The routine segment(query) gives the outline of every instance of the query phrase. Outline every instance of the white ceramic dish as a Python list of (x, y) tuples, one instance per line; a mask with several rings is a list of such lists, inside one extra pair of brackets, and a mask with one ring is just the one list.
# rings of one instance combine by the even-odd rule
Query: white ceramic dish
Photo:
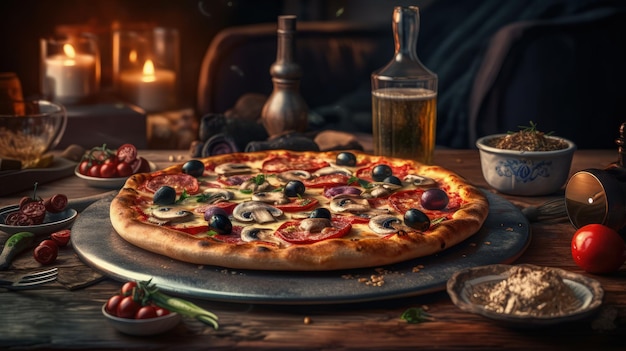
[(497, 134), (483, 137), (477, 140), (476, 145), (479, 150), (482, 172), (485, 179), (490, 186), (503, 193), (512, 195), (533, 196), (546, 195), (554, 193), (561, 189), (568, 179), (573, 154), (576, 149), (576, 145), (567, 139), (548, 136), (546, 138), (563, 139), (569, 146), (565, 149), (550, 151), (522, 151), (501, 149), (486, 145), (488, 140), (504, 136), (507, 134)]
[(153, 335), (165, 332), (173, 328), (179, 324), (181, 320), (181, 315), (173, 312), (160, 317), (145, 319), (138, 319), (122, 318), (111, 315), (105, 309), (106, 304), (102, 306), (102, 313), (110, 325), (119, 331), (126, 334), (140, 336)]
[[(78, 172), (78, 165), (74, 171), (75, 175), (84, 180), (90, 186), (98, 188), (109, 189), (118, 189), (122, 188), (128, 178), (128, 177), (105, 178), (97, 177), (93, 177), (82, 174)], [(148, 161), (151, 171), (155, 171), (157, 169), (156, 165), (152, 162)]]
[[(589, 316), (598, 310), (602, 303), (604, 292), (599, 282), (585, 276), (557, 268), (552, 268), (562, 279), (564, 283), (571, 288), (578, 301), (578, 307), (570, 312), (555, 316), (536, 316), (500, 313), (487, 309), (482, 305), (475, 303), (477, 293), (482, 293), (486, 289), (480, 289), (480, 285), (497, 283), (507, 278), (507, 272), (513, 266), (500, 264), (465, 269), (457, 272), (447, 281), (447, 291), (454, 304), (464, 311), (475, 313), (511, 326), (529, 327), (549, 325), (581, 319)], [(529, 267), (538, 267), (530, 265), (521, 265)]]
[(38, 225), (24, 226), (13, 226), (4, 224), (6, 216), (11, 213), (18, 211), (20, 205), (14, 205), (0, 209), (0, 230), (9, 234), (13, 234), (24, 231), (32, 232), (36, 235), (49, 234), (64, 229), (69, 228), (73, 223), (77, 216), (77, 210), (70, 208), (68, 208), (61, 212), (57, 213), (46, 213), (43, 223)]

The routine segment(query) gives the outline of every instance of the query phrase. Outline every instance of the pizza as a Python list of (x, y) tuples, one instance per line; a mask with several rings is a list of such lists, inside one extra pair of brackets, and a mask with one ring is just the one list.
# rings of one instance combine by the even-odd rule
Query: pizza
[(422, 164), (409, 160), (371, 155), (355, 151), (303, 152), (273, 150), (259, 152), (226, 154), (192, 160), (154, 172), (132, 175), (110, 204), (110, 217), (113, 228), (123, 239), (140, 248), (184, 262), (238, 269), (284, 271), (320, 271), (371, 267), (391, 264), (434, 254), (464, 241), (480, 229), (489, 211), (488, 202), (484, 194), (457, 174), (438, 166)]

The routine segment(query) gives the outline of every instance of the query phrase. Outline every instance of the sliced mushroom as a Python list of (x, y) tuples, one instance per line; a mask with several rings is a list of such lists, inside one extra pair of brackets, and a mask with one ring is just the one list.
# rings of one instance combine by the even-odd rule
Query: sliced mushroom
[(331, 220), (327, 218), (306, 218), (300, 222), (299, 226), (302, 230), (315, 233), (321, 232), (325, 228), (332, 226)]
[(248, 222), (266, 223), (275, 221), (275, 218), (282, 215), (283, 211), (275, 207), (260, 201), (247, 201), (237, 205), (233, 211), (233, 217), (239, 221)]
[(405, 226), (403, 224), (402, 220), (394, 216), (390, 215), (379, 215), (371, 218), (368, 224), (369, 228), (376, 233), (385, 235), (395, 233), (400, 230), (404, 230)]
[(275, 230), (268, 228), (262, 228), (251, 226), (247, 226), (242, 229), (240, 236), (243, 241), (248, 242), (257, 241), (261, 241), (276, 242), (276, 238), (273, 234)]
[(301, 170), (289, 170), (278, 174), (278, 178), (286, 182), (292, 180), (308, 180), (312, 178), (312, 174), (307, 171)]
[(232, 175), (250, 173), (254, 170), (249, 166), (242, 163), (226, 163), (216, 166), (214, 171), (218, 174), (228, 176)]
[(283, 191), (273, 191), (269, 192), (257, 192), (252, 195), (252, 200), (259, 201), (271, 204), (277, 205), (289, 203), (290, 201)]
[(314, 172), (313, 175), (314, 176), (318, 177), (323, 175), (336, 174), (336, 173), (343, 174), (347, 176), (352, 176), (352, 172), (349, 170), (345, 168), (333, 166), (327, 166), (329, 167), (324, 167)]
[(264, 180), (260, 183), (261, 184), (257, 183), (257, 179), (253, 177), (253, 178), (247, 180), (243, 182), (240, 186), (240, 190), (246, 190), (254, 192), (258, 192), (267, 191), (272, 189), (272, 185), (266, 180)]
[(436, 186), (437, 184), (435, 180), (431, 178), (413, 174), (409, 174), (404, 177), (404, 182), (406, 182), (418, 187), (427, 187)]
[(367, 199), (363, 198), (359, 195), (347, 194), (340, 194), (331, 199), (330, 208), (333, 212), (338, 213), (344, 212), (357, 213), (369, 211), (371, 208)]
[(176, 209), (168, 207), (160, 207), (153, 210), (149, 219), (153, 223), (161, 225), (169, 223), (182, 222), (191, 220), (194, 216), (192, 212), (185, 210)]
[(387, 196), (391, 194), (395, 191), (401, 188), (402, 186), (395, 184), (389, 183), (375, 182), (377, 183), (372, 183), (372, 187), (367, 189), (363, 192), (362, 196), (366, 198), (375, 198)]
[(224, 201), (228, 201), (234, 198), (234, 193), (228, 190), (213, 188), (203, 190), (203, 194), (206, 198), (206, 202), (212, 204)]

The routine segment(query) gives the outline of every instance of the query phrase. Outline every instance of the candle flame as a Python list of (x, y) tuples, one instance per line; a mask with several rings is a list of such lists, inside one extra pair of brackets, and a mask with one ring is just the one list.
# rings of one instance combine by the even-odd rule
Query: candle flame
[(155, 69), (154, 64), (151, 59), (147, 59), (143, 67), (143, 75), (142, 80), (147, 82), (150, 81), (154, 81), (155, 79)]
[(63, 49), (64, 52), (67, 57), (72, 59), (76, 57), (76, 52), (74, 48), (71, 44), (64, 44)]
[(129, 62), (133, 63), (137, 62), (138, 54), (136, 50), (131, 50), (129, 54)]

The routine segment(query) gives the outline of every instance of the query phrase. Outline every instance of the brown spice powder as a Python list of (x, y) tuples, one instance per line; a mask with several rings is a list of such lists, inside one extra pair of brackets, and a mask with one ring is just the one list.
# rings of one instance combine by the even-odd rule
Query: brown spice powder
[(473, 296), (479, 301), (475, 301), (490, 310), (500, 313), (524, 316), (535, 316), (540, 317), (561, 315), (579, 308), (581, 303), (569, 286), (567, 286), (556, 272), (546, 268), (538, 269), (516, 266), (511, 268), (508, 278), (490, 286), (486, 285), (480, 286)]

